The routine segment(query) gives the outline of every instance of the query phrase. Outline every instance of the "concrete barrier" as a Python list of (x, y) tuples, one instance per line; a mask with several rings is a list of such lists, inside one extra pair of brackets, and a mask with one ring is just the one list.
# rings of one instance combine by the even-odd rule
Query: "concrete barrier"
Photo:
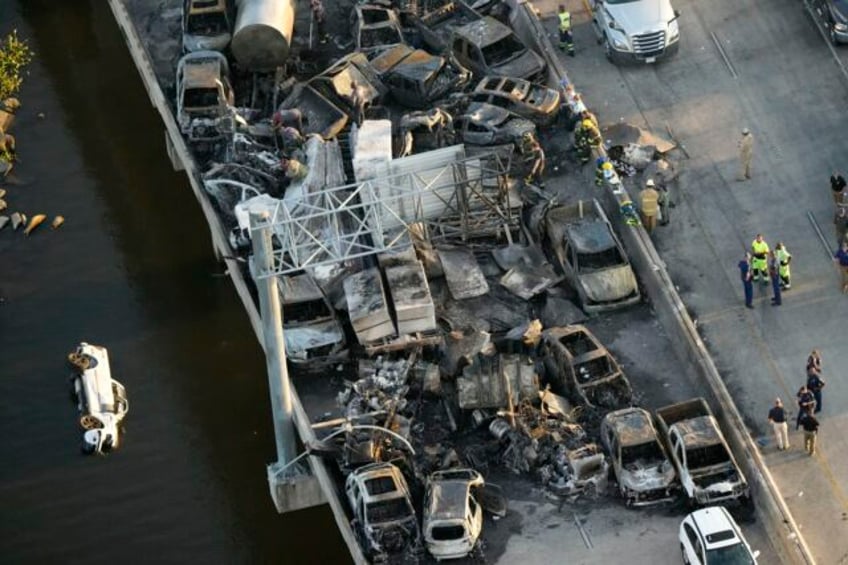
[[(694, 384), (702, 389), (716, 416), (735, 456), (748, 480), (755, 503), (756, 515), (762, 522), (783, 562), (788, 563), (811, 564), (815, 561), (792, 516), (717, 369), (648, 234), (641, 226), (628, 226), (619, 221), (617, 229), (640, 280), (643, 292), (651, 302), (656, 315), (669, 336), (676, 355), (685, 366), (685, 374), (694, 380)], [(531, 4), (521, 0), (511, 0), (511, 22), (516, 33), (526, 44), (538, 52), (547, 61), (549, 85), (557, 87), (570, 81), (554, 47)], [(624, 188), (617, 192), (608, 189), (603, 191), (602, 203), (611, 218), (620, 218), (620, 202), (631, 199)]]

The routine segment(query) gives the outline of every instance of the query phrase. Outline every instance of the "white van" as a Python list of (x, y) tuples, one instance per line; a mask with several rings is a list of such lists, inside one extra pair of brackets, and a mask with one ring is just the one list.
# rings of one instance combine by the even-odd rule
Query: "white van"
[(67, 358), (77, 371), (72, 378), (73, 391), (80, 414), (80, 426), (84, 429), (82, 449), (86, 453), (103, 453), (118, 447), (119, 441), (118, 426), (128, 412), (128, 402), (124, 386), (111, 378), (107, 348), (82, 342)]

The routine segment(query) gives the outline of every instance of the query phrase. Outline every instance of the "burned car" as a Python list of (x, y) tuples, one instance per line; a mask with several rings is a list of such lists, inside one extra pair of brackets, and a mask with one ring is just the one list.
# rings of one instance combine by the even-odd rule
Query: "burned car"
[(278, 277), (278, 285), (282, 307), (284, 311), (283, 320), (286, 355), (286, 359), (295, 364), (319, 361), (336, 362), (343, 357), (344, 335), (341, 325), (328, 299), (308, 273), (302, 273), (297, 275)]
[(585, 494), (592, 496), (603, 493), (606, 489), (609, 466), (603, 453), (599, 446), (594, 443), (589, 443), (575, 449), (569, 449), (563, 445), (558, 446), (555, 458), (555, 465), (559, 471), (557, 480), (549, 482), (547, 486), (551, 491), (560, 496), (575, 496)]
[(477, 471), (470, 469), (456, 469), (436, 472), (429, 477), (425, 497), (423, 523), (423, 535), (427, 549), (437, 560), (463, 558), (473, 551), (482, 532), (483, 518), (483, 510), (476, 497), (476, 490), (484, 485), (484, 479)]
[(471, 70), (476, 76), (483, 77), (489, 75), (524, 78), (531, 80), (541, 76), (545, 69), (545, 63), (541, 56), (524, 45), (509, 27), (491, 17), (484, 17), (454, 30), (451, 41), (451, 50), (460, 63)]
[(184, 52), (192, 52), (204, 50), (224, 51), (231, 39), (231, 22), (226, 0), (184, 0), (182, 19), (183, 28), (182, 43)]
[(555, 327), (544, 331), (542, 335), (543, 352), (545, 353), (547, 374), (553, 386), (571, 397), (576, 401), (593, 406), (600, 406), (608, 408), (621, 408), (630, 404), (632, 397), (632, 391), (629, 381), (621, 370), (616, 360), (587, 328), (581, 325), (571, 325), (564, 327)]
[(555, 90), (523, 79), (504, 77), (487, 77), (482, 79), (468, 98), (472, 102), (477, 102), (491, 104), (505, 109), (541, 125), (549, 124), (556, 119), (560, 105), (560, 94)]
[(403, 42), (400, 22), (397, 13), (393, 10), (376, 5), (356, 5), (351, 15), (351, 21), (357, 50), (364, 52), (380, 49)]
[(641, 408), (632, 407), (608, 413), (601, 422), (601, 441), (610, 456), (620, 492), (627, 506), (643, 506), (670, 501), (674, 499), (676, 472), (659, 439), (650, 414)]
[(519, 143), (526, 134), (535, 135), (536, 129), (535, 124), (504, 109), (490, 104), (480, 103), (471, 103), (465, 113), (454, 119), (454, 129), (462, 142), (473, 145), (494, 145), (514, 143)]
[(433, 55), (423, 50), (412, 48), (406, 45), (396, 45), (371, 60), (371, 65), (379, 74), (381, 79), (389, 89), (394, 99), (404, 106), (417, 109), (423, 109), (431, 107), (435, 101), (458, 89), (463, 88), (470, 78), (470, 73), (453, 61), (449, 63), (445, 58)]
[(234, 96), (229, 80), (229, 67), (224, 55), (216, 51), (198, 51), (184, 55), (178, 64), (176, 78), (177, 97), (176, 102), (176, 113), (181, 132), (190, 142), (213, 141), (222, 137), (225, 133), (234, 129), (232, 106), (234, 102)]
[(353, 514), (353, 527), (368, 558), (372, 560), (407, 551), (420, 551), (421, 543), (419, 527), (406, 481), (398, 468), (390, 463), (375, 463), (357, 469), (348, 476), (345, 483), (345, 492)]
[(592, 314), (636, 304), (641, 298), (635, 275), (622, 245), (614, 233), (611, 225), (599, 202), (594, 199), (590, 201), (580, 201), (576, 204), (556, 207), (547, 211), (545, 218), (547, 236), (560, 267), (568, 282), (576, 290), (585, 312)]

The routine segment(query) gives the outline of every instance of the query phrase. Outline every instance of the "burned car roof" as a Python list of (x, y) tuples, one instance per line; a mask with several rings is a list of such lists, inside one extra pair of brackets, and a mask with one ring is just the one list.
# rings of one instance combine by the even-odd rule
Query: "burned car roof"
[(588, 253), (597, 253), (615, 247), (615, 242), (606, 223), (602, 221), (598, 220), (596, 221), (584, 221), (577, 223), (571, 224), (565, 229), (569, 239), (579, 252)]
[(606, 419), (618, 438), (619, 442), (622, 446), (635, 445), (656, 441), (657, 437), (649, 414), (643, 410), (638, 408), (629, 408), (607, 414)]
[(701, 416), (694, 418), (688, 419), (674, 424), (681, 434), (683, 441), (687, 448), (711, 445), (722, 442), (712, 417), (708, 416)]
[(432, 519), (465, 519), (465, 506), (468, 494), (469, 480), (448, 480), (439, 480), (432, 483), (431, 505), (429, 511)]
[(491, 104), (475, 102), (469, 105), (464, 115), (473, 122), (480, 123), (489, 123), (495, 125), (500, 124), (510, 118), (513, 114), (507, 110)]
[(489, 45), (511, 35), (512, 31), (509, 27), (488, 16), (470, 23), (457, 29), (455, 33), (465, 38), (469, 41), (481, 47)]

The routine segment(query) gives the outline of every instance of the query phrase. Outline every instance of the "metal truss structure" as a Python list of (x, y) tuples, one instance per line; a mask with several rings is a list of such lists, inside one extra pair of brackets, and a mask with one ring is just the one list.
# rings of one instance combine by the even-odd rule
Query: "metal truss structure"
[(505, 163), (494, 153), (465, 158), (463, 148), (459, 147), (439, 150), (393, 161), (387, 167), (384, 175), (364, 182), (312, 192), (294, 199), (288, 197), (278, 201), (268, 221), (252, 226), (252, 231), (270, 228), (276, 237), (274, 271), (263, 276), (290, 274), (305, 268), (328, 265), (411, 246), (410, 225), (434, 243), (465, 243), (472, 239), (511, 234), (518, 229), (521, 201), (509, 192)]

